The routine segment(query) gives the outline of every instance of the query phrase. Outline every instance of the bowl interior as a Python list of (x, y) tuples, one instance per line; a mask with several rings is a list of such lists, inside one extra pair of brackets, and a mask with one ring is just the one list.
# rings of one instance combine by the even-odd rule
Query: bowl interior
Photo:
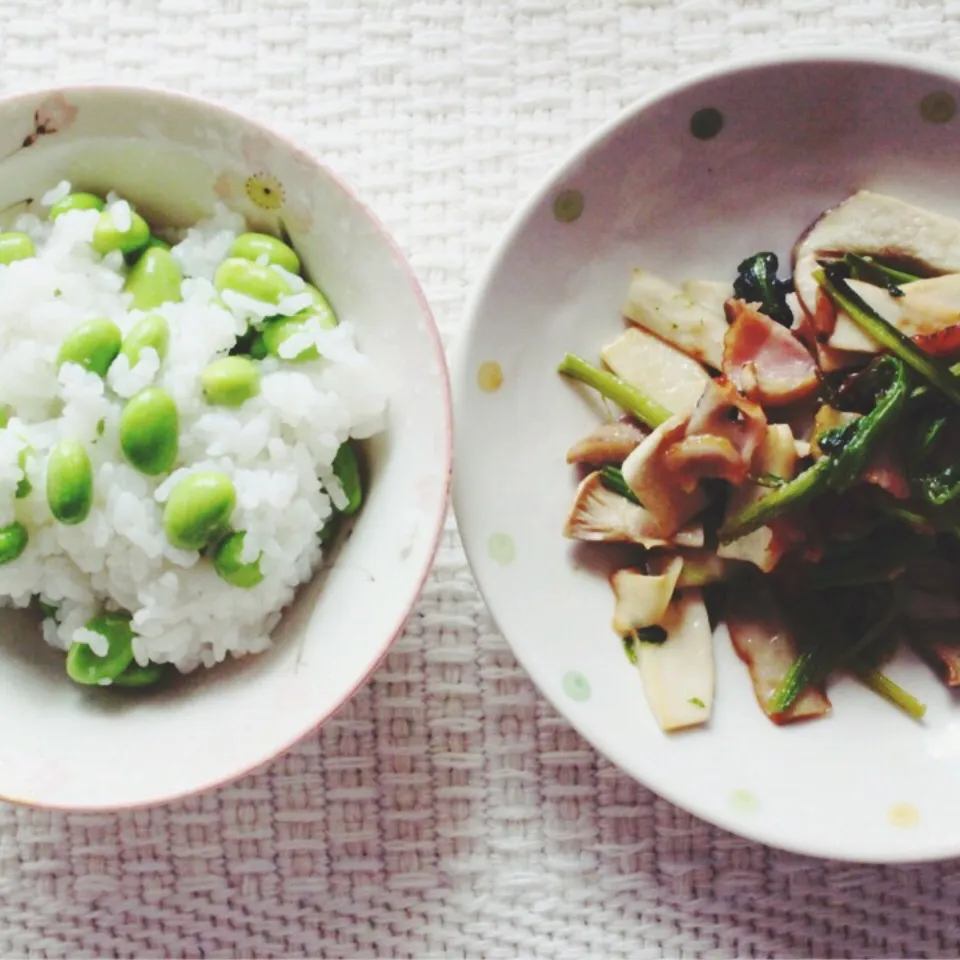
[(796, 236), (822, 211), (859, 188), (869, 188), (960, 216), (956, 158), (960, 149), (957, 80), (906, 62), (802, 58), (733, 69), (687, 83), (633, 111), (596, 137), (553, 177), (514, 221), (477, 291), (458, 363), (456, 510), (469, 558), (493, 615), (542, 690), (590, 741), (631, 774), (675, 802), (734, 831), (793, 850), (861, 860), (919, 859), (960, 853), (960, 829), (953, 802), (960, 786), (960, 714), (950, 693), (920, 663), (905, 655), (891, 667), (892, 675), (929, 704), (925, 723), (916, 724), (853, 683), (842, 682), (832, 691), (833, 717), (805, 726), (775, 728), (756, 706), (747, 675), (722, 630), (717, 635), (717, 701), (711, 726), (681, 735), (663, 736), (648, 711), (639, 679), (611, 629), (612, 595), (600, 565), (615, 562), (610, 552), (572, 547), (560, 534), (577, 478), (563, 460), (567, 447), (599, 421), (593, 402), (554, 372), (567, 350), (592, 358), (623, 327), (620, 311), (631, 269), (640, 265), (674, 280), (699, 278), (732, 282), (739, 260), (760, 250), (774, 250), (787, 263)]
[(62, 179), (93, 191), (115, 190), (129, 197), (150, 218), (183, 226), (210, 212), (218, 197), (264, 230), (287, 229), (311, 279), (327, 292), (342, 321), (354, 323), (361, 347), (379, 367), (390, 397), (387, 431), (368, 445), (369, 495), (357, 522), (336, 548), (336, 562), (301, 589), (275, 634), (275, 646), (267, 653), (196, 673), (164, 693), (134, 696), (77, 688), (64, 678), (62, 655), (43, 644), (37, 624), (24, 612), (2, 611), (0, 639), (0, 717), (7, 732), (0, 750), (0, 796), (24, 802), (81, 809), (156, 802), (221, 782), (263, 762), (307, 732), (357, 688), (401, 628), (432, 560), (446, 506), (450, 451), (449, 400), (444, 358), (428, 307), (400, 253), (362, 205), (338, 181), (292, 145), (236, 115), (204, 103), (157, 92), (116, 88), (80, 88), (19, 98), (0, 103), (0, 210), (21, 210)]

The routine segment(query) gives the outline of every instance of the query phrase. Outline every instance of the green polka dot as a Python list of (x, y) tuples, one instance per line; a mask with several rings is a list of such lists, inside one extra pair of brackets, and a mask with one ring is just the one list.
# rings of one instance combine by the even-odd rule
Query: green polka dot
[(956, 100), (953, 95), (945, 91), (937, 91), (927, 94), (920, 102), (919, 108), (921, 116), (925, 121), (936, 124), (943, 124), (952, 120), (956, 113)]
[(516, 552), (514, 543), (511, 537), (505, 533), (492, 533), (488, 540), (488, 553), (492, 560), (502, 566), (507, 566), (514, 560)]
[(555, 198), (553, 210), (556, 220), (563, 223), (570, 223), (579, 219), (583, 212), (584, 206), (584, 198), (580, 190), (564, 190)]
[(576, 671), (571, 670), (566, 673), (563, 678), (563, 688), (566, 694), (572, 699), (579, 702), (583, 702), (589, 699), (591, 694), (591, 690), (589, 682), (584, 675)]
[(712, 139), (720, 133), (724, 124), (724, 118), (720, 111), (710, 106), (696, 111), (690, 119), (690, 131), (695, 138), (702, 140)]
[(745, 814), (754, 814), (758, 812), (760, 806), (759, 799), (752, 791), (744, 789), (735, 789), (730, 793), (729, 800), (730, 806), (736, 813)]

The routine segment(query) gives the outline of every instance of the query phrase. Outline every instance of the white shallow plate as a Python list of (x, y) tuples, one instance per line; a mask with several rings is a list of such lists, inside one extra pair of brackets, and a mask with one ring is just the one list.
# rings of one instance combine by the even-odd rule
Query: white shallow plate
[(960, 85), (956, 76), (904, 59), (823, 55), (754, 62), (698, 77), (640, 104), (599, 132), (550, 178), (513, 220), (476, 290), (458, 359), (455, 398), (457, 428), (455, 506), (467, 553), (492, 614), (541, 690), (588, 740), (635, 778), (695, 814), (745, 836), (797, 852), (862, 861), (921, 860), (960, 854), (960, 709), (929, 669), (905, 654), (889, 672), (929, 705), (925, 722), (915, 723), (852, 682), (832, 687), (833, 716), (810, 724), (778, 729), (763, 716), (723, 629), (715, 637), (718, 665), (716, 710), (709, 727), (679, 735), (662, 735), (647, 708), (640, 681), (611, 629), (612, 595), (604, 576), (590, 567), (599, 550), (573, 547), (560, 533), (577, 479), (563, 458), (570, 443), (597, 423), (596, 410), (554, 370), (567, 350), (592, 358), (623, 326), (619, 313), (632, 267), (643, 266), (669, 277), (732, 280), (738, 260), (761, 249), (774, 249), (787, 263), (794, 238), (825, 208), (860, 188), (871, 188), (960, 216)]

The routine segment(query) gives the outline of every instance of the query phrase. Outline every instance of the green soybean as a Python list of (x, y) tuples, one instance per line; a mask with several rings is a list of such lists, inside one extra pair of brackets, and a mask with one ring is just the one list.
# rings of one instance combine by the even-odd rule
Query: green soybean
[(35, 256), (35, 247), (33, 242), (27, 234), (20, 232), (12, 231), (10, 232), (0, 232), (0, 264), (9, 264), (15, 261), (29, 258)]
[(166, 666), (162, 664), (149, 663), (145, 666), (141, 666), (133, 661), (121, 674), (112, 680), (112, 686), (127, 688), (142, 688), (158, 684), (165, 676), (167, 672)]
[(109, 320), (100, 318), (87, 321), (76, 327), (62, 343), (57, 360), (58, 367), (66, 363), (75, 363), (103, 378), (121, 349), (122, 335), (116, 324)]
[(256, 262), (261, 257), (266, 256), (268, 265), (276, 265), (293, 274), (300, 274), (301, 265), (298, 255), (289, 245), (271, 235), (251, 232), (238, 236), (231, 249), (230, 256)]
[(218, 575), (229, 584), (246, 589), (254, 587), (263, 580), (260, 564), (260, 555), (254, 561), (242, 562), (241, 557), (245, 536), (245, 531), (238, 531), (227, 536), (217, 547), (213, 555), (213, 566)]
[(163, 389), (156, 387), (148, 387), (138, 393), (127, 402), (120, 417), (119, 438), (122, 451), (129, 464), (142, 473), (153, 476), (169, 471), (175, 462), (179, 448), (179, 414), (173, 398)]
[(65, 213), (76, 210), (91, 210), (102, 211), (105, 206), (104, 200), (95, 194), (83, 192), (69, 194), (62, 198), (51, 206), (48, 216), (51, 221)]
[(263, 266), (238, 257), (232, 257), (223, 261), (215, 273), (214, 284), (218, 292), (230, 290), (260, 301), (276, 305), (285, 297), (290, 295), (291, 290), (286, 280), (276, 271), (267, 266)]
[(75, 525), (85, 521), (91, 509), (93, 500), (93, 482), (91, 462), (83, 444), (72, 440), (62, 440), (55, 445), (49, 455), (47, 467), (46, 493), (49, 507), (55, 519), (66, 525)]
[(117, 227), (110, 212), (103, 210), (94, 231), (92, 243), (95, 250), (103, 255), (118, 250), (127, 255), (144, 247), (150, 239), (150, 230), (145, 220), (138, 214), (131, 210), (130, 215), (131, 221), (128, 229), (122, 230)]
[(251, 360), (242, 356), (228, 356), (213, 361), (205, 367), (201, 374), (201, 384), (206, 401), (213, 405), (239, 407), (247, 400), (257, 395), (260, 390), (260, 374), (256, 364)]
[(233, 484), (227, 476), (217, 472), (199, 472), (180, 480), (171, 491), (164, 510), (163, 525), (168, 540), (173, 546), (188, 550), (200, 550), (225, 530), (236, 503), (236, 492)]
[(325, 545), (331, 541), (339, 530), (341, 519), (341, 514), (334, 512), (324, 523), (317, 535), (320, 544)]
[(319, 318), (321, 326), (327, 329), (332, 329), (338, 326), (338, 320), (334, 311), (324, 294), (314, 285), (306, 282), (304, 291), (310, 295), (312, 302), (311, 306), (297, 316), (307, 316), (314, 315)]
[(134, 634), (131, 624), (131, 615), (124, 611), (99, 614), (85, 624), (86, 629), (101, 634), (107, 641), (107, 652), (103, 657), (96, 655), (87, 643), (73, 642), (68, 651), (66, 661), (66, 671), (69, 677), (78, 684), (97, 685), (104, 681), (113, 681), (127, 670), (133, 662), (132, 642)]
[(4, 404), (0, 404), (0, 429), (4, 428), (8, 425), (10, 417), (13, 412), (12, 408), (8, 405)]
[(182, 300), (181, 291), (182, 274), (179, 265), (169, 251), (157, 246), (146, 250), (131, 269), (124, 284), (124, 290), (132, 295), (132, 304), (135, 309), (148, 310), (167, 302), (176, 302)]
[(22, 523), (16, 521), (0, 528), (0, 565), (6, 564), (15, 560), (24, 552), (28, 543), (28, 531)]
[(59, 610), (57, 606), (49, 603), (38, 598), (38, 606), (41, 614), (44, 619), (52, 619), (57, 620)]
[(123, 339), (120, 352), (128, 359), (131, 368), (137, 364), (144, 349), (151, 348), (156, 351), (161, 362), (166, 357), (170, 335), (169, 325), (165, 318), (157, 314), (150, 314), (140, 320), (134, 325)]
[(16, 487), (15, 494), (15, 499), (25, 499), (32, 491), (32, 484), (28, 477), (26, 468), (27, 464), (27, 460), (33, 453), (32, 449), (25, 445), (18, 451), (18, 465), (23, 474)]
[(357, 513), (362, 503), (363, 496), (359, 464), (354, 445), (348, 441), (340, 446), (333, 462), (333, 470), (341, 485), (348, 502), (341, 512), (348, 516)]
[(147, 242), (145, 249), (155, 249), (171, 250), (171, 244), (162, 238), (155, 235), (151, 234)]
[(305, 347), (293, 357), (280, 357), (280, 347), (285, 341), (296, 334), (305, 331), (305, 321), (296, 317), (284, 317), (271, 320), (265, 326), (262, 332), (262, 341), (267, 354), (276, 357), (292, 362), (302, 362), (319, 359), (320, 355), (315, 345), (311, 344)]

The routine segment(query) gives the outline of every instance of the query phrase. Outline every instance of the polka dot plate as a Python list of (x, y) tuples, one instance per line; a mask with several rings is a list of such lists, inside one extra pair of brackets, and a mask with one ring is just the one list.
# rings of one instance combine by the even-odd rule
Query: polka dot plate
[(639, 677), (611, 628), (612, 595), (600, 564), (610, 553), (572, 544), (560, 535), (577, 478), (565, 461), (566, 448), (599, 421), (591, 400), (555, 372), (568, 350), (594, 359), (622, 327), (620, 310), (632, 268), (642, 266), (673, 279), (732, 280), (739, 260), (760, 250), (775, 250), (787, 264), (794, 240), (822, 211), (863, 187), (960, 216), (960, 75), (906, 58), (806, 54), (734, 65), (685, 81), (638, 104), (595, 134), (552, 174), (513, 218), (477, 284), (456, 363), (456, 511), (468, 557), (493, 616), (540, 689), (595, 747), (651, 789), (709, 821), (748, 837), (798, 852), (861, 861), (918, 860), (960, 855), (960, 707), (926, 667), (905, 655), (889, 671), (929, 706), (923, 723), (906, 718), (860, 686), (841, 680), (831, 690), (833, 714), (815, 723), (778, 729), (759, 711), (745, 670), (721, 627), (716, 634), (717, 698), (710, 725), (682, 734), (661, 734), (646, 705)]

